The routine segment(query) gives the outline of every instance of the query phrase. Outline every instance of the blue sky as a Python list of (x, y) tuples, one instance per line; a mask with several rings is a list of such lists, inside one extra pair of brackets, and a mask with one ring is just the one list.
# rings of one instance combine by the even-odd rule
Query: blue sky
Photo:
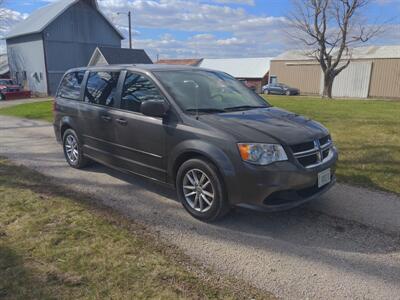
[[(286, 37), (282, 30), (285, 19), (291, 7), (291, 0), (165, 0), (97, 0), (101, 8), (112, 21), (126, 34), (127, 30), (127, 17), (122, 15), (118, 16), (116, 12), (133, 10), (134, 46), (145, 49), (154, 57), (158, 55), (162, 58), (171, 57), (241, 57), (274, 56), (285, 50), (298, 47)], [(398, 16), (400, 12), (400, 0), (372, 0), (369, 6), (363, 13), (371, 23), (383, 20), (388, 23), (386, 31), (372, 43), (379, 44), (400, 44), (400, 20)], [(28, 15), (37, 8), (47, 5), (54, 0), (5, 0), (3, 5), (6, 9), (9, 17), (5, 27), (11, 26)], [(0, 34), (5, 34), (7, 30), (3, 28)]]

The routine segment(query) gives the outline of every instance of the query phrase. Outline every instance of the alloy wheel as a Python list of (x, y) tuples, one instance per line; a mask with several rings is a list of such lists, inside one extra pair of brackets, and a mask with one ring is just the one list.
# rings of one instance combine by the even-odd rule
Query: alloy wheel
[(78, 145), (76, 138), (72, 135), (68, 135), (66, 138), (64, 148), (65, 146), (65, 151), (69, 160), (72, 164), (75, 164), (78, 160), (79, 156)]
[(202, 213), (207, 212), (212, 206), (214, 201), (215, 195), (214, 188), (211, 181), (207, 175), (202, 171), (198, 169), (190, 169), (185, 175), (183, 181), (183, 193), (186, 201), (192, 209)]

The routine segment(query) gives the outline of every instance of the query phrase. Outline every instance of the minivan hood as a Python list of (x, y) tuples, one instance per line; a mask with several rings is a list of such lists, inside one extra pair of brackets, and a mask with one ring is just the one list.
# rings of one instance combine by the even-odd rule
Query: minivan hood
[(200, 120), (213, 127), (218, 130), (222, 130), (234, 136), (238, 142), (258, 142), (273, 143), (277, 142), (289, 145), (297, 144), (323, 137), (328, 135), (328, 130), (319, 123), (298, 115), (276, 107), (270, 107), (243, 111), (215, 114), (202, 115)]

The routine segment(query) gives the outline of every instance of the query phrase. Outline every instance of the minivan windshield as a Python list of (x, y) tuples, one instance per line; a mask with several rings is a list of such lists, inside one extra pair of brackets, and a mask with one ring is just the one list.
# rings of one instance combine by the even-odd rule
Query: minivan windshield
[(233, 111), (247, 110), (257, 108), (265, 108), (270, 106), (265, 100), (252, 91), (239, 81), (225, 73), (216, 71), (198, 70), (175, 70), (171, 71), (158, 71), (154, 72), (156, 76), (181, 108), (188, 113), (219, 113)]

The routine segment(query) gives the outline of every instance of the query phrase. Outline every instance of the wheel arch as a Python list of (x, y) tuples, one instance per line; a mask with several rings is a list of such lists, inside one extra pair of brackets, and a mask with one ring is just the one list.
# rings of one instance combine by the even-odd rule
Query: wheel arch
[(76, 128), (73, 123), (73, 122), (70, 117), (66, 116), (64, 116), (60, 121), (60, 137), (62, 141), (63, 137), (63, 136), (65, 132), (67, 129), (71, 129), (74, 130), (78, 135), (78, 132), (76, 132)]
[(201, 141), (186, 141), (178, 145), (169, 158), (168, 169), (169, 182), (175, 185), (176, 177), (177, 173), (180, 166), (186, 161), (190, 159), (198, 158), (203, 159), (213, 164), (216, 168), (218, 172), (221, 176), (221, 179), (225, 182), (225, 176), (231, 176), (235, 173), (233, 165), (229, 158), (222, 150), (215, 146), (211, 144)]

